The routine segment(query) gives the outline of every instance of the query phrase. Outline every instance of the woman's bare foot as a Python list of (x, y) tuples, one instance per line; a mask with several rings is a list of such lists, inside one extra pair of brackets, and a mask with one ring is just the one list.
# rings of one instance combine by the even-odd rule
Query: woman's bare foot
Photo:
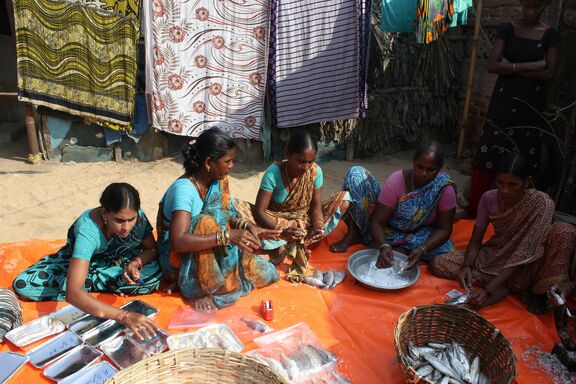
[(280, 264), (284, 261), (286, 255), (286, 251), (284, 246), (281, 246), (277, 248), (270, 251), (269, 256), (269, 260), (272, 264), (276, 266)]
[(172, 281), (169, 286), (166, 290), (167, 295), (168, 294), (171, 294), (179, 291), (178, 282), (176, 281)]
[(348, 227), (348, 231), (343, 239), (336, 243), (330, 245), (330, 251), (332, 252), (339, 253), (346, 252), (349, 246), (360, 243), (359, 231), (355, 223), (350, 219), (347, 223)]
[(206, 296), (196, 300), (194, 303), (194, 308), (199, 311), (208, 312), (213, 310), (217, 310), (217, 308), (212, 299), (210, 296)]

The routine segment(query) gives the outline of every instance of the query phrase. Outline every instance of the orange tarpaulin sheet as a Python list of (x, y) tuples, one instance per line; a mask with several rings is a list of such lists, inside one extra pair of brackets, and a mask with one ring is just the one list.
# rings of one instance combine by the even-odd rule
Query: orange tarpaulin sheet
[[(237, 320), (240, 316), (258, 316), (259, 303), (265, 299), (272, 300), (274, 305), (274, 320), (268, 324), (277, 330), (302, 322), (306, 323), (316, 335), (320, 343), (338, 356), (341, 361), (338, 369), (356, 383), (403, 383), (404, 380), (393, 349), (393, 332), (399, 316), (416, 305), (444, 302), (447, 291), (460, 288), (457, 283), (431, 276), (423, 265), (420, 279), (410, 288), (393, 292), (374, 292), (354, 283), (354, 279), (348, 275), (343, 283), (331, 290), (316, 289), (302, 284), (295, 285), (282, 280), (272, 286), (254, 291), (234, 305), (216, 312), (216, 321), (229, 323), (245, 345), (245, 351), (256, 347), (252, 340), (254, 334), (246, 331), (246, 327)], [(536, 347), (544, 351), (550, 351), (557, 339), (551, 314), (537, 316), (529, 313), (517, 296), (509, 296), (505, 301), (481, 311), (482, 315), (500, 329), (510, 342), (517, 357), (518, 383), (539, 383), (552, 382), (545, 371), (534, 369), (534, 363), (521, 358), (527, 348)], [(0, 287), (10, 287), (13, 279), (18, 273), (43, 256), (56, 251), (64, 242), (32, 240), (24, 242), (0, 244)], [(342, 236), (345, 228), (342, 224), (330, 237), (313, 250), (312, 264), (321, 268), (345, 269), (348, 256), (363, 246), (352, 246), (348, 253), (338, 254), (328, 252), (328, 244)], [(138, 298), (160, 309), (156, 319), (159, 326), (171, 333), (183, 330), (167, 330), (173, 311), (188, 304), (179, 294), (169, 295), (161, 291)], [(66, 302), (22, 302), (24, 322), (30, 321), (66, 305)], [(11, 383), (41, 383), (50, 381), (42, 376), (42, 372), (28, 364), (11, 381)], [(461, 221), (455, 224), (452, 238), (460, 249), (464, 249), (470, 236), (473, 224), (469, 221)], [(94, 297), (113, 305), (120, 305), (132, 299), (110, 294), (98, 293)], [(41, 341), (22, 350), (5, 341), (0, 350), (10, 350), (23, 353), (44, 341)]]

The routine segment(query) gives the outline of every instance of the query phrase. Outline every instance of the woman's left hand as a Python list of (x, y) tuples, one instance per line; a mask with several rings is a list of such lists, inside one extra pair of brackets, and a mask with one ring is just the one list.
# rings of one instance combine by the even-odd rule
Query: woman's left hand
[(424, 255), (425, 254), (423, 249), (419, 247), (413, 250), (412, 250), (408, 256), (408, 263), (404, 269), (405, 270), (407, 270), (418, 264), (420, 260)]
[(481, 288), (473, 292), (469, 299), (469, 303), (478, 307), (483, 307), (489, 298), (490, 297), (490, 293), (485, 289)]
[(127, 284), (132, 285), (138, 285), (137, 281), (140, 279), (141, 275), (139, 266), (138, 262), (134, 261), (130, 261), (126, 266), (123, 275), (123, 279)]
[(325, 231), (323, 228), (319, 227), (314, 229), (307, 235), (308, 240), (307, 241), (307, 242), (312, 243), (314, 243), (322, 239), (325, 235)]
[(259, 239), (276, 239), (276, 240), (280, 239), (280, 236), (282, 232), (282, 230), (269, 229), (259, 227), (257, 226), (251, 225), (247, 228), (253, 235)]

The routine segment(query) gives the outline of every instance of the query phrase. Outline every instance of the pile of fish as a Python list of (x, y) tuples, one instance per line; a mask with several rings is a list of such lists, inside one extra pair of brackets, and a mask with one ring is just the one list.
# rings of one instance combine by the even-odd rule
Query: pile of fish
[(408, 364), (413, 368), (416, 373), (416, 379), (423, 378), (431, 383), (446, 384), (489, 384), (490, 381), (487, 375), (480, 371), (480, 360), (478, 356), (472, 358), (466, 352), (462, 346), (455, 342), (447, 343), (428, 343), (428, 346), (422, 347), (415, 347), (412, 342), (408, 342), (407, 349), (409, 353), (406, 357)]
[(311, 344), (302, 344), (298, 350), (292, 353), (287, 357), (282, 353), (280, 356), (280, 361), (271, 357), (264, 356), (261, 354), (256, 353), (251, 356), (265, 364), (285, 378), (291, 381), (295, 379), (304, 377), (314, 372), (318, 372), (326, 366), (337, 362), (337, 357), (329, 351)]
[(308, 285), (318, 288), (330, 289), (341, 283), (345, 278), (346, 274), (345, 270), (340, 270), (334, 271), (330, 269), (324, 272), (318, 269), (312, 274), (314, 275), (304, 277), (302, 282)]

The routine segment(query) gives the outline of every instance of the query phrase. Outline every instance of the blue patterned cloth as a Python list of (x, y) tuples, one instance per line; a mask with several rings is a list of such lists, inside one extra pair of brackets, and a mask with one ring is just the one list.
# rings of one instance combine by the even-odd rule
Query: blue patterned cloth
[(358, 227), (362, 242), (366, 244), (371, 240), (369, 229), (369, 218), (380, 194), (380, 187), (376, 179), (372, 176), (368, 170), (361, 166), (352, 166), (344, 178), (342, 189), (349, 192), (351, 200), (351, 204), (346, 214), (351, 218)]
[[(425, 226), (426, 221), (438, 204), (444, 188), (450, 185), (454, 186), (454, 182), (446, 173), (439, 173), (433, 181), (421, 188), (417, 188), (403, 196), (401, 196), (396, 205), (394, 214), (388, 222), (388, 225), (385, 231), (387, 242), (393, 246), (401, 247), (411, 251), (416, 248), (425, 244), (435, 230), (435, 226)], [(451, 252), (455, 250), (454, 246), (451, 240), (447, 240), (444, 244), (427, 252), (425, 260), (440, 254)]]

